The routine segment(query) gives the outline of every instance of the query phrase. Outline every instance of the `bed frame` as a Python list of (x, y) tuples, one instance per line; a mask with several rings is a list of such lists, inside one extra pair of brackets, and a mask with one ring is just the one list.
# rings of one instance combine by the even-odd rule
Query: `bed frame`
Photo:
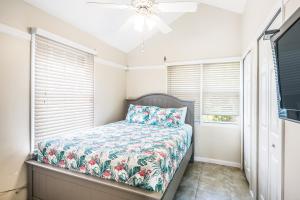
[(194, 162), (194, 102), (190, 101), (184, 101), (169, 95), (156, 93), (143, 96), (137, 99), (130, 99), (126, 100), (125, 112), (130, 104), (148, 105), (157, 106), (165, 108), (174, 108), (187, 107), (186, 123), (191, 125), (193, 129), (192, 143), (185, 156), (182, 160), (172, 179), (164, 193), (152, 192), (139, 188), (109, 180), (102, 179), (98, 177), (90, 176), (72, 171), (37, 162), (33, 160), (26, 161), (28, 172), (28, 200), (35, 200), (87, 200), (171, 200), (174, 196), (189, 162)]

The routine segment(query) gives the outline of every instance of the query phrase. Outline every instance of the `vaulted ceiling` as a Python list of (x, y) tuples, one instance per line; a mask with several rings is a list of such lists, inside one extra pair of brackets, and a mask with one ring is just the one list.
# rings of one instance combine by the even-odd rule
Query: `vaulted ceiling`
[[(23, 0), (28, 3), (41, 9), (52, 15), (57, 17), (69, 23), (82, 30), (91, 34), (112, 46), (124, 52), (129, 52), (141, 44), (144, 40), (149, 38), (159, 31), (155, 28), (147, 33), (143, 33), (136, 31), (132, 28), (123, 29), (122, 26), (133, 13), (134, 15), (134, 11), (122, 10), (117, 10), (106, 8), (93, 4), (86, 4), (87, 0)], [(238, 13), (242, 13), (246, 4), (246, 0), (198, 0), (195, 2), (199, 2), (214, 6), (234, 12)], [(164, 13), (158, 15), (169, 25), (185, 13)], [(121, 2), (127, 2), (131, 0), (123, 0)]]

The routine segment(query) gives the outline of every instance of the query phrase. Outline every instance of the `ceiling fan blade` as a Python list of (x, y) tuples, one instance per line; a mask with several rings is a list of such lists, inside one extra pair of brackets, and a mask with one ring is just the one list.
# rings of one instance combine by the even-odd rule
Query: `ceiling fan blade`
[(112, 3), (97, 1), (88, 1), (87, 4), (94, 4), (100, 6), (104, 8), (115, 9), (133, 9), (133, 7), (129, 4), (124, 4)]
[(154, 21), (155, 21), (156, 24), (158, 29), (163, 33), (165, 34), (170, 32), (171, 31), (173, 30), (163, 21), (157, 16), (156, 15), (153, 15), (149, 17)]
[(135, 15), (133, 15), (129, 17), (124, 24), (120, 27), (119, 32), (126, 32), (130, 30), (134, 25)]
[(156, 3), (156, 8), (161, 12), (195, 12), (197, 11), (198, 3), (196, 2), (176, 2), (168, 3), (166, 2)]

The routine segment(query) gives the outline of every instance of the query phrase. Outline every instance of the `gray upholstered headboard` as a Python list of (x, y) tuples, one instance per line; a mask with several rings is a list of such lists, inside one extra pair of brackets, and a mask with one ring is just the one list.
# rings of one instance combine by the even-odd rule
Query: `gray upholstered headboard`
[[(193, 130), (192, 141), (193, 151), (194, 153), (194, 102), (192, 101), (181, 100), (177, 98), (176, 97), (161, 93), (155, 93), (151, 94), (148, 94), (143, 96), (136, 99), (127, 99), (126, 101), (125, 116), (126, 116), (129, 104), (139, 105), (156, 106), (163, 108), (176, 108), (187, 107), (187, 113), (185, 121), (186, 124), (190, 124), (192, 126)], [(192, 162), (193, 160), (193, 154), (192, 156)]]

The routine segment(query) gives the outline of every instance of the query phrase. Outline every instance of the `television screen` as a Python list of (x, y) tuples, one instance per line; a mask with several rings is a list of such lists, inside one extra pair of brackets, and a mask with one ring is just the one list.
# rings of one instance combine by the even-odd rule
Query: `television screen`
[(300, 111), (300, 20), (298, 19), (277, 41), (276, 49), (278, 69), (277, 69), (279, 85), (280, 95), (281, 100), (280, 105), (281, 109), (289, 110)]

